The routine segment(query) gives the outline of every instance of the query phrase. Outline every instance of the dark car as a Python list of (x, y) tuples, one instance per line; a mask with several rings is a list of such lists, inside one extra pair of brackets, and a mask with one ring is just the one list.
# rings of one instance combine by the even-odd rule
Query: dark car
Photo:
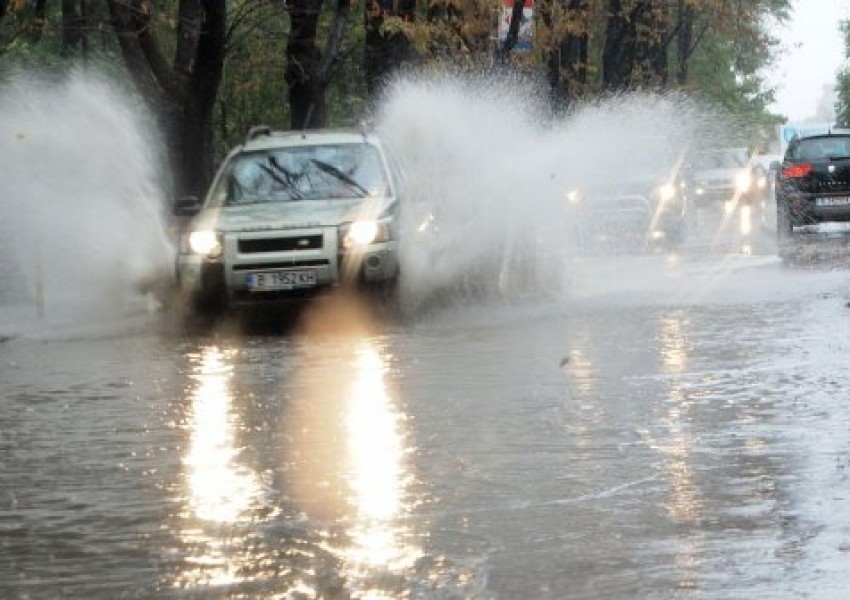
[(583, 179), (566, 192), (566, 203), (573, 232), (572, 236), (580, 250), (621, 252), (642, 251), (657, 245), (674, 245), (682, 242), (686, 228), (686, 212), (688, 207), (685, 182), (675, 157), (648, 154), (640, 156), (631, 156), (626, 170), (619, 163), (607, 170), (600, 167), (598, 171), (582, 173)]
[(777, 234), (781, 249), (804, 232), (806, 227), (825, 223), (850, 221), (850, 130), (841, 130), (822, 135), (793, 139), (787, 148), (782, 165), (777, 174), (776, 200), (777, 216)]

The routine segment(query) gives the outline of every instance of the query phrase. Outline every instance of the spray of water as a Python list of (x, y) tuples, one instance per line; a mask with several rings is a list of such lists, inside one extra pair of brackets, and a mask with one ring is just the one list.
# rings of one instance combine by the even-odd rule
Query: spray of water
[(427, 75), (401, 78), (389, 87), (378, 115), (378, 129), (401, 164), (408, 211), (402, 259), (403, 278), (402, 295), (408, 307), (449, 288), (455, 295), (472, 287), (500, 294), (560, 288), (568, 275), (568, 259), (575, 255), (576, 247), (564, 197), (571, 188), (586, 188), (627, 178), (647, 168), (647, 158), (664, 157), (666, 168), (675, 168), (693, 144), (719, 144), (727, 128), (717, 114), (682, 94), (633, 94), (614, 97), (585, 106), (562, 118), (551, 117), (541, 90), (517, 78), (485, 75), (477, 76)]
[(144, 291), (150, 282), (169, 277), (173, 267), (173, 249), (168, 239), (163, 217), (164, 197), (154, 142), (143, 133), (150, 130), (139, 117), (141, 106), (100, 78), (79, 71), (58, 82), (20, 76), (7, 84), (0, 98), (0, 175), (4, 190), (0, 198), (0, 226), (3, 254), (0, 264), (0, 307), (16, 304), (33, 314), (38, 313), (43, 323), (101, 321), (107, 316), (116, 316), (142, 306)]
[[(564, 117), (551, 117), (544, 93), (528, 81), (506, 75), (409, 75), (391, 84), (377, 113), (377, 128), (401, 166), (407, 193), (402, 255), (402, 302), (413, 307), (440, 293), (458, 297), (472, 292), (503, 295), (559, 289), (570, 276), (569, 261), (577, 252), (564, 197), (574, 187), (587, 188), (644, 170), (647, 157), (680, 155), (693, 145), (718, 144), (729, 127), (717, 114), (681, 95), (628, 94), (589, 104)], [(165, 204), (158, 158), (137, 104), (99, 77), (77, 72), (56, 84), (23, 76), (11, 82), (0, 97), (0, 144), (4, 193), (0, 199), (0, 250), (0, 306), (16, 301), (48, 319), (102, 319), (105, 314), (119, 314), (138, 303), (145, 282), (166, 279), (172, 274), (173, 249), (166, 235), (162, 210)]]

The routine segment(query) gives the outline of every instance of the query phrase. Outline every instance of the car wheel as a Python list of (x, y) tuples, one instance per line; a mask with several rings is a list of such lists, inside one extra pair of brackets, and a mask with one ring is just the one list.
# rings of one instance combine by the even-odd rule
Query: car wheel
[(781, 199), (777, 199), (776, 208), (776, 229), (778, 252), (779, 256), (785, 258), (791, 256), (794, 243), (794, 234), (792, 217), (787, 202)]
[(777, 210), (777, 216), (776, 223), (777, 237), (779, 242), (789, 241), (793, 234), (793, 229), (791, 215), (787, 202), (778, 199), (776, 208)]

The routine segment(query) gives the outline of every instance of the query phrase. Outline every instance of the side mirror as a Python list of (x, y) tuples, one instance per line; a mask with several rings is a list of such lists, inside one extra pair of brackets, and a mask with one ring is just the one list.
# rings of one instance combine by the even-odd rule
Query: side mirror
[(182, 217), (187, 217), (196, 215), (201, 210), (201, 204), (199, 200), (196, 196), (184, 196), (177, 199), (174, 206), (173, 212), (175, 216)]

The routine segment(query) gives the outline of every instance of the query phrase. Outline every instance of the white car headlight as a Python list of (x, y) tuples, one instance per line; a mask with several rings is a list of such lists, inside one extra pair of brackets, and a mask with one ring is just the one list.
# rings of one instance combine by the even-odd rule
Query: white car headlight
[(676, 186), (672, 183), (668, 182), (656, 188), (656, 192), (658, 199), (662, 202), (666, 202), (670, 201), (674, 199), (676, 195)]
[(750, 188), (752, 183), (752, 178), (751, 174), (749, 170), (744, 170), (739, 172), (736, 176), (735, 183), (737, 193), (743, 193), (747, 192)]
[(376, 239), (378, 235), (379, 229), (377, 221), (360, 221), (352, 223), (348, 231), (348, 238), (351, 243), (355, 245), (367, 245), (373, 243)]
[(220, 256), (223, 248), (220, 234), (214, 231), (205, 230), (193, 231), (188, 234), (188, 249), (193, 253), (210, 258), (214, 258)]
[(566, 200), (569, 205), (577, 205), (580, 201), (581, 195), (578, 189), (573, 189), (566, 192), (565, 196)]
[(389, 241), (391, 238), (389, 222), (385, 220), (376, 220), (369, 219), (352, 222), (340, 228), (340, 241), (343, 248), (347, 249), (367, 246), (371, 244)]

